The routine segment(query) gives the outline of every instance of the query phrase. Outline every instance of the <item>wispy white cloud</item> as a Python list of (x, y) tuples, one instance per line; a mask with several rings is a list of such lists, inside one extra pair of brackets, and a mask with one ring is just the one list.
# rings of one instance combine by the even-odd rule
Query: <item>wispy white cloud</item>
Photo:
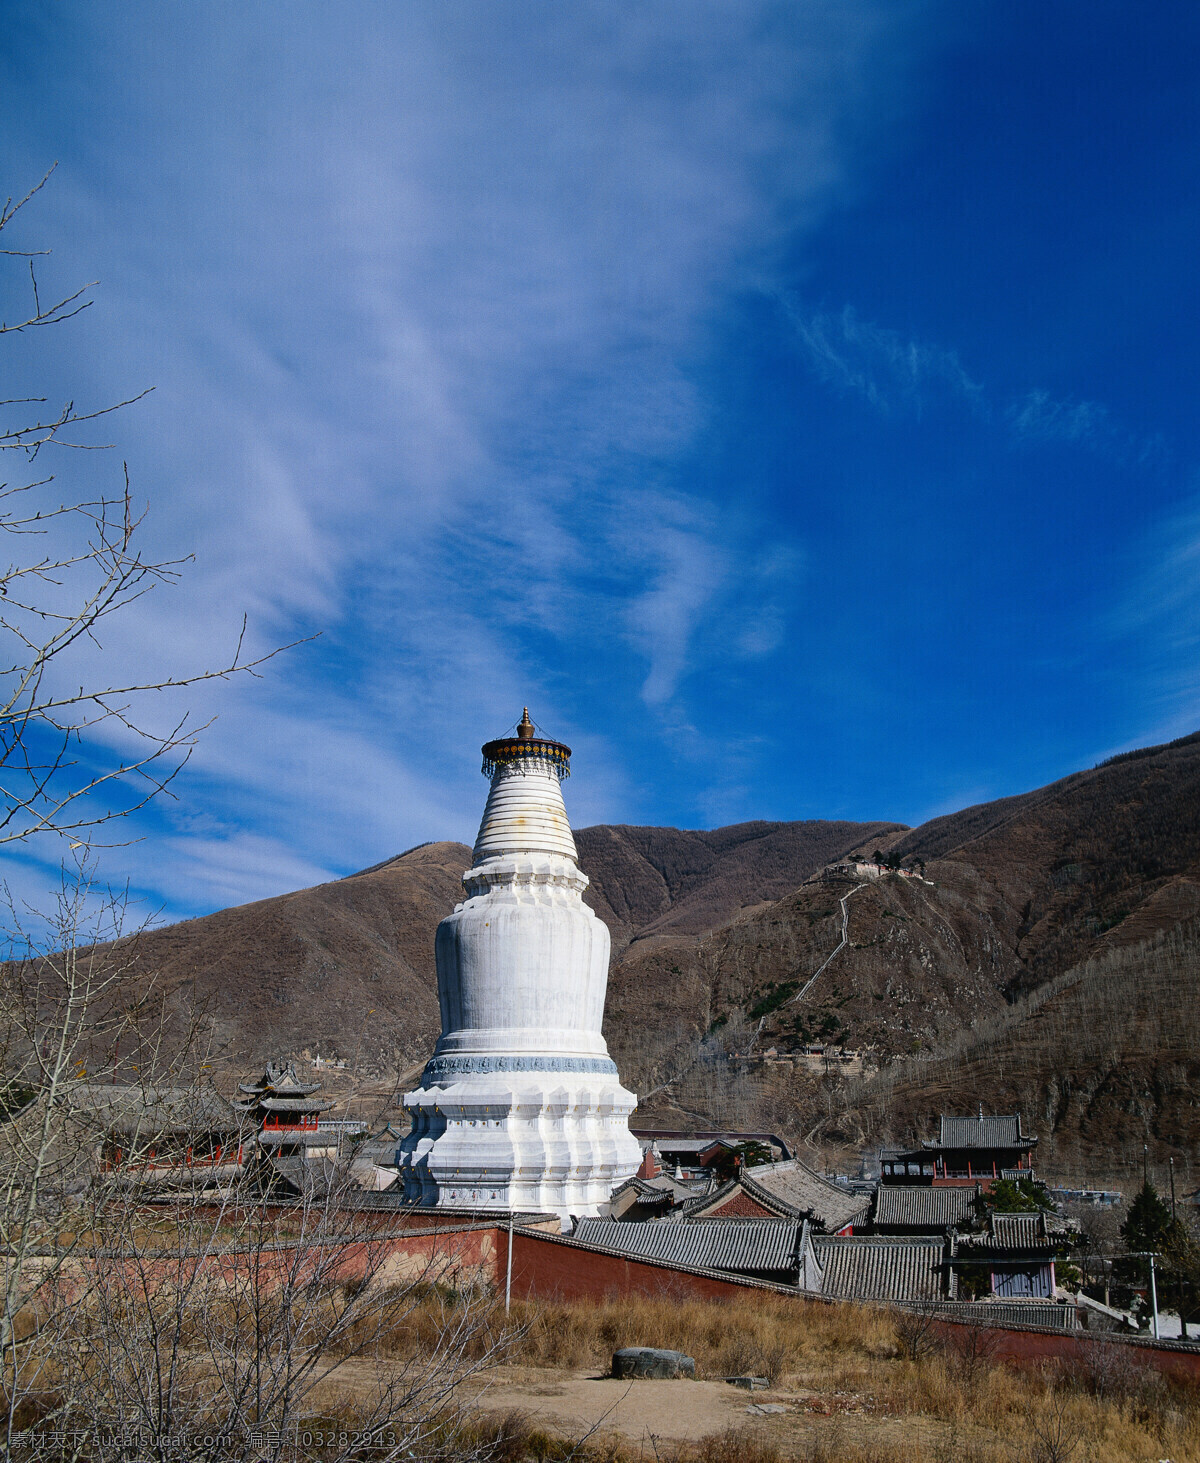
[(1059, 398), (1039, 387), (1009, 401), (969, 373), (956, 350), (911, 337), (872, 322), (863, 321), (849, 305), (838, 313), (807, 309), (793, 296), (782, 296), (781, 304), (804, 356), (817, 376), (835, 390), (862, 397), (884, 415), (919, 416), (936, 403), (945, 403), (985, 421), (999, 421), (1015, 446), (1057, 442), (1076, 446), (1127, 467), (1161, 467), (1169, 454), (1160, 434), (1140, 435), (1123, 425), (1109, 408), (1095, 401)]
[(1062, 442), (1079, 446), (1126, 465), (1139, 467), (1162, 465), (1168, 457), (1167, 443), (1160, 434), (1140, 437), (1121, 424), (1107, 407), (1097, 402), (1084, 400), (1056, 400), (1045, 390), (1033, 390), (1007, 406), (1004, 415), (1014, 435), (1023, 442)]
[(930, 343), (908, 338), (897, 332), (861, 319), (849, 305), (838, 314), (804, 311), (794, 299), (785, 297), (782, 304), (810, 363), (820, 378), (835, 388), (861, 396), (883, 412), (921, 412), (933, 397), (947, 395), (976, 404), (982, 403), (983, 387), (969, 376), (955, 352)]
[[(213, 663), (246, 611), (255, 650), (320, 628), (323, 639), (293, 653), (265, 679), (191, 697), (200, 716), (219, 711), (151, 844), (127, 855), (140, 881), (176, 910), (251, 897), (358, 865), (430, 836), (470, 836), (479, 798), (474, 765), (477, 741), (530, 698), (562, 730), (587, 728), (616, 687), (635, 687), (668, 738), (690, 723), (684, 690), (698, 666), (765, 655), (780, 641), (787, 587), (804, 545), (780, 541), (764, 554), (751, 508), (698, 494), (677, 476), (709, 413), (696, 368), (733, 292), (771, 277), (779, 251), (819, 220), (845, 177), (836, 124), (847, 108), (870, 109), (870, 78), (893, 64), (883, 43), (913, 12), (881, 3), (705, 4), (529, 6), (516, 13), (484, 5), (291, 7), (283, 27), (272, 9), (80, 7), (65, 28), (41, 33), (42, 65), (62, 68), (49, 94), (33, 66), (7, 103), (28, 166), (41, 159), (58, 122), (46, 99), (89, 116), (31, 228), (68, 266), (105, 279), (98, 303), (75, 336), (24, 342), (19, 372), (65, 398), (156, 382), (158, 394), (119, 425), (136, 483), (153, 499), (148, 537), (164, 554), (194, 549), (197, 561), (180, 588), (142, 603), (104, 640), (110, 675), (137, 677)], [(844, 317), (838, 329), (913, 398), (948, 361), (906, 358), (899, 341)], [(592, 791), (577, 798), (582, 817), (628, 814), (626, 777), (612, 745), (584, 733)], [(87, 464), (89, 482), (114, 468)]]

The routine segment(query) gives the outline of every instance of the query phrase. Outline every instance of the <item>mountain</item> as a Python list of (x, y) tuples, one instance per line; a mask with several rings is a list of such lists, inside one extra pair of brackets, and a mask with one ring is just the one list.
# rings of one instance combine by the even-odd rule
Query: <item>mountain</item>
[[(1185, 1018), (1194, 1008), (1200, 962), (1181, 934), (1200, 913), (1200, 736), (1119, 757), (1043, 789), (940, 818), (896, 838), (889, 857), (924, 861), (924, 879), (891, 875), (857, 886), (848, 879), (816, 880), (687, 948), (632, 950), (615, 970), (610, 1006), (614, 1049), (640, 1091), (667, 1116), (705, 1113), (728, 1123), (753, 1116), (837, 1145), (927, 1133), (938, 1111), (1019, 1105), (1043, 1134), (1042, 1155), (1089, 1172), (1140, 1162), (1144, 1140), (1158, 1156), (1191, 1163), (1195, 1080), (1200, 1073), (1200, 1024)], [(809, 1040), (832, 1037), (882, 1063), (878, 1075), (850, 1081), (781, 1060)], [(799, 992), (836, 948), (837, 952), (802, 999)], [(1154, 1020), (1146, 992), (1166, 1005)], [(755, 1057), (774, 1048), (781, 1059)]]
[(586, 897), (611, 930), (614, 954), (620, 956), (634, 941), (682, 935), (693, 937), (708, 933), (744, 911), (774, 902), (823, 865), (868, 845), (889, 845), (907, 830), (900, 824), (810, 821), (784, 823), (750, 822), (707, 832), (654, 827), (602, 826), (580, 829), (575, 836), (581, 864), (592, 881)]
[[(244, 1075), (280, 1053), (344, 1057), (350, 1069), (381, 1082), (420, 1067), (440, 1032), (433, 944), (437, 924), (463, 896), (461, 877), (472, 856), (463, 844), (434, 841), (346, 878), (137, 935), (135, 960), (173, 1007), (177, 1026), (202, 1025), (202, 1045), (220, 1076)], [(898, 823), (758, 823), (701, 833), (667, 829), (593, 827), (577, 832), (580, 857), (592, 880), (587, 897), (611, 929), (617, 953), (650, 932), (707, 929), (724, 924), (744, 906), (759, 906), (800, 882), (823, 863), (872, 838), (892, 839), (905, 831)]]
[(1188, 919), (1141, 942), (1106, 944), (1095, 956), (957, 1038), (946, 1051), (927, 1060), (894, 1064), (880, 1079), (846, 1088), (845, 1104), (830, 1127), (861, 1141), (881, 1132), (929, 1133), (940, 1110), (969, 1111), (982, 1093), (993, 1111), (1021, 1111), (1039, 1138), (1038, 1161), (1067, 1181), (1105, 1175), (1128, 1189), (1139, 1181), (1144, 1141), (1160, 1171), (1164, 1158), (1174, 1157), (1182, 1193), (1195, 1186), (1194, 1160), (1200, 1148), (1200, 1040), (1200, 920)]
[[(1142, 1151), (1185, 1158), (1200, 1067), (1200, 1023), (1182, 1019), (1195, 995), (1200, 911), (1200, 739), (1200, 735), (1123, 756), (1035, 791), (963, 810), (911, 830), (894, 823), (751, 823), (710, 831), (602, 825), (575, 834), (592, 904), (612, 932), (614, 953), (605, 1030), (624, 1077), (642, 1096), (642, 1114), (662, 1120), (777, 1127), (788, 1134), (835, 1147), (922, 1132), (940, 1108), (1019, 1105), (1042, 1138), (1041, 1155), (1090, 1169)], [(182, 1019), (198, 1014), (206, 1029), (220, 1081), (227, 1084), (276, 1054), (337, 1054), (358, 1084), (373, 1083), (382, 1095), (420, 1068), (438, 1031), (432, 934), (459, 897), (470, 851), (458, 843), (431, 843), (350, 877), (141, 935), (136, 953)], [(827, 867), (878, 848), (910, 867), (863, 883)], [(804, 1045), (832, 1039), (864, 1054), (865, 1072), (805, 1060)], [(1156, 1002), (1181, 1019), (1154, 1016)]]
[(470, 851), (459, 843), (427, 844), (388, 862), (344, 879), (138, 934), (135, 960), (169, 999), (179, 1025), (201, 1024), (201, 1041), (218, 1073), (244, 1077), (276, 1056), (304, 1052), (340, 1057), (374, 1075), (401, 1071), (422, 1061), (439, 1026), (432, 944), (437, 923), (462, 897), (461, 874), (470, 862)]

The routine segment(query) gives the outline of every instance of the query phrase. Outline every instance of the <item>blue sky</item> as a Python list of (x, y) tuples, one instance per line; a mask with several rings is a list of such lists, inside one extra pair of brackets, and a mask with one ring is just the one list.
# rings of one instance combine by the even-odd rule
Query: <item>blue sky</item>
[[(114, 678), (202, 668), (231, 647), (243, 612), (258, 649), (321, 632), (254, 679), (190, 692), (194, 714), (217, 717), (184, 776), (103, 865), (169, 918), (265, 896), (360, 868), (427, 838), (472, 837), (484, 795), (477, 748), (530, 707), (538, 723), (576, 748), (572, 820), (709, 826), (756, 818), (923, 818), (1041, 784), (1125, 748), (1190, 732), (1200, 724), (1200, 447), (1196, 406), (1200, 207), (1200, 10), (1186, 5), (689, 1), (677, 3), (195, 4), (6, 4), (0, 46), (4, 192), (18, 193), (59, 160), (14, 242), (52, 249), (45, 286), (100, 280), (95, 306), (73, 323), (6, 343), (6, 393), (93, 404), (156, 387), (112, 423), (117, 452), (54, 463), (65, 491), (114, 485), (126, 457), (154, 552), (196, 554), (182, 584), (141, 602), (105, 634), (102, 666)], [(33, 892), (58, 855), (51, 847), (9, 855), (8, 877)], [(20, 280), (3, 280), (7, 317)]]

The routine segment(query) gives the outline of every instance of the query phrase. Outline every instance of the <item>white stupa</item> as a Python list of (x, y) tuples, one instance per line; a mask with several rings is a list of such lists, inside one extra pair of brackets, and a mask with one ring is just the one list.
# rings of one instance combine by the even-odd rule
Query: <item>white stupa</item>
[(491, 785), (470, 868), (462, 878), (468, 898), (438, 925), (436, 955), (442, 1033), (417, 1089), (403, 1097), (413, 1125), (397, 1151), (406, 1199), (417, 1203), (486, 1209), (555, 1211), (564, 1217), (594, 1215), (616, 1185), (635, 1173), (642, 1154), (627, 1125), (637, 1098), (623, 1087), (601, 1032), (610, 950), (609, 931), (580, 897), (590, 881), (581, 871), (559, 784), (569, 773), (570, 748), (538, 736), (526, 709), (515, 737), (489, 742), (481, 749)]

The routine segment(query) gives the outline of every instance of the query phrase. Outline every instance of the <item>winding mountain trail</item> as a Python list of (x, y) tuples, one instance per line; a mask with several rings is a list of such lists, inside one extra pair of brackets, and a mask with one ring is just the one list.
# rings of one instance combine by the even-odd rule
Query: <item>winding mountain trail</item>
[(786, 1004), (793, 1004), (803, 999), (827, 967), (848, 943), (848, 901), (862, 889), (869, 886), (865, 883), (858, 883), (839, 900), (842, 913), (842, 935), (839, 943), (814, 974), (805, 984)]

